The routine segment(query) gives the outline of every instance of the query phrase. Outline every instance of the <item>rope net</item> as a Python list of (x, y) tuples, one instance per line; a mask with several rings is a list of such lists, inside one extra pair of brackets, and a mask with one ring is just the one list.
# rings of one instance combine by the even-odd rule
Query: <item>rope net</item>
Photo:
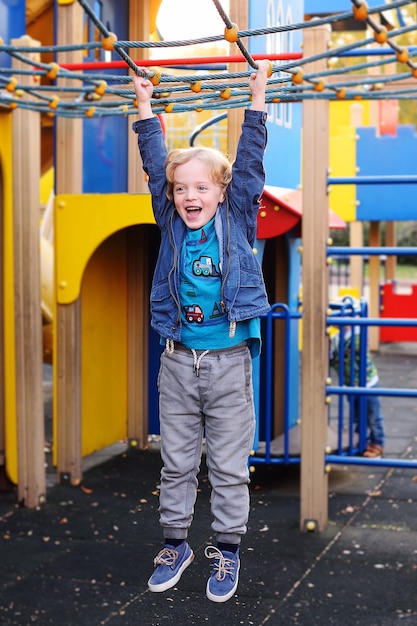
[[(0, 67), (0, 108), (34, 110), (52, 117), (93, 117), (138, 114), (131, 76), (132, 72), (142, 73), (138, 66), (151, 66), (150, 77), (154, 85), (152, 108), (155, 114), (223, 110), (248, 106), (250, 99), (248, 76), (257, 69), (256, 59), (270, 58), (271, 69), (266, 96), (266, 103), (297, 102), (309, 99), (415, 99), (417, 91), (417, 47), (402, 44), (417, 28), (416, 21), (388, 30), (377, 17), (387, 8), (386, 3), (370, 9), (365, 0), (350, 0), (351, 11), (295, 24), (240, 31), (225, 13), (218, 0), (212, 1), (225, 25), (224, 33), (218, 35), (190, 40), (164, 41), (119, 41), (98, 18), (85, 0), (77, 0), (99, 32), (102, 40), (67, 46), (7, 46), (0, 40), (0, 51), (19, 62), (19, 68)], [(303, 30), (325, 24), (331, 25), (350, 19), (366, 23), (370, 36), (355, 42), (327, 50), (313, 57), (305, 58), (302, 53), (251, 55), (241, 40), (290, 31)], [(149, 56), (156, 47), (174, 49), (220, 41), (236, 44), (237, 55), (182, 60), (179, 51), (177, 59), (152, 59), (135, 62), (132, 57), (135, 49), (149, 49)], [(43, 63), (41, 55), (75, 51), (96, 51), (102, 49), (119, 58), (115, 61), (73, 64)], [(318, 73), (306, 73), (304, 66), (322, 59), (328, 60), (328, 70)], [(388, 8), (395, 9), (412, 4), (412, 0), (393, 0)], [(242, 72), (228, 72), (227, 63), (242, 61)], [(349, 65), (335, 67), (334, 60), (349, 56)], [(172, 73), (174, 66), (181, 73)]]

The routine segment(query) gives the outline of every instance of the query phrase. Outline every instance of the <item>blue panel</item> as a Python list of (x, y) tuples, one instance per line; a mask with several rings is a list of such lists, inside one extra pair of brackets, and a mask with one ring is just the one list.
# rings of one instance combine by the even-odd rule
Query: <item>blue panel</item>
[[(300, 103), (280, 103), (270, 105), (268, 113), (268, 145), (265, 157), (265, 164), (267, 175), (267, 184), (295, 188), (300, 185), (301, 135), (301, 125), (302, 107)], [(285, 25), (299, 22), (303, 20), (303, 0), (251, 0), (249, 14), (249, 29), (264, 28), (266, 26)], [(301, 52), (302, 36), (301, 31), (288, 32), (254, 37), (250, 38), (250, 50), (251, 54), (290, 52)], [(275, 77), (279, 76), (274, 72)]]
[[(127, 142), (129, 119), (119, 116), (111, 116), (107, 117), (86, 119), (83, 125), (83, 193), (122, 193), (127, 191)], [(128, 0), (104, 0), (100, 2), (88, 0), (101, 21), (110, 32), (114, 32), (120, 40), (128, 40)], [(94, 40), (94, 26), (90, 20), (88, 37), (90, 41)], [(108, 73), (112, 75), (118, 74), (123, 75), (128, 74), (127, 70), (112, 70)], [(96, 51), (91, 51), (86, 60), (91, 61), (98, 60), (95, 56)], [(112, 52), (112, 60), (120, 60), (119, 54)], [(104, 51), (100, 51), (101, 56), (100, 60), (104, 60)], [(100, 70), (101, 76), (107, 73)]]
[(352, 3), (348, 0), (305, 0), (305, 13), (318, 15), (319, 14), (329, 13), (346, 12), (352, 10)]
[(83, 193), (123, 193), (127, 191), (127, 147), (128, 119), (120, 116), (85, 119), (83, 125)]
[[(363, 175), (394, 175), (417, 174), (417, 135), (413, 125), (398, 126), (397, 136), (385, 135), (380, 137), (376, 137), (376, 129), (372, 127), (357, 129), (358, 138), (356, 147), (358, 174)], [(417, 184), (380, 184), (376, 185), (357, 185), (356, 197), (359, 202), (357, 209), (357, 220), (412, 220), (416, 218), (415, 198), (417, 197)]]
[[(289, 392), (287, 397), (289, 426), (291, 428), (295, 426), (299, 418), (300, 412), (299, 399), (300, 373), (300, 353), (299, 349), (300, 319), (291, 319), (289, 323), (290, 343), (291, 348), (288, 356), (287, 371)], [(300, 250), (301, 240), (293, 236), (292, 237), (290, 232), (287, 236), (289, 259), (288, 298), (288, 306), (291, 311), (298, 311), (301, 270), (301, 257)]]
[[(348, 12), (352, 11), (352, 2), (349, 0), (305, 0), (304, 4), (305, 6), (305, 14), (314, 14), (316, 15), (328, 13)], [(383, 0), (367, 0), (368, 7), (375, 7), (383, 4)]]
[[(12, 39), (20, 37), (26, 33), (26, 22), (25, 13), (26, 5), (25, 0), (0, 0), (0, 36), (6, 45), (9, 45)], [(11, 58), (8, 54), (0, 53), (0, 67), (11, 67)]]

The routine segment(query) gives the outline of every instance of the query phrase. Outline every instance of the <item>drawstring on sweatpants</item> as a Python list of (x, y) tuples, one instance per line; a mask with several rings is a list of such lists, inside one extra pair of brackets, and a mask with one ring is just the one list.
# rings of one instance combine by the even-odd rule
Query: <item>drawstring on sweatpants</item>
[(195, 349), (191, 349), (191, 351), (193, 355), (193, 370), (198, 378), (199, 376), (199, 372), (201, 360), (209, 353), (209, 349), (202, 352), (198, 357), (197, 352)]
[(166, 338), (166, 349), (167, 353), (171, 354), (174, 352), (174, 348), (175, 344), (173, 339)]
[(225, 353), (232, 353), (241, 352), (248, 348), (247, 340), (233, 346), (219, 350), (215, 349), (210, 350), (208, 349), (202, 351), (186, 347), (180, 343), (178, 343), (171, 339), (166, 339), (165, 342), (167, 354), (172, 354), (177, 351), (190, 354), (191, 353), (193, 357), (193, 372), (199, 377), (200, 366), (203, 358), (210, 352), (213, 354), (218, 353), (224, 354)]

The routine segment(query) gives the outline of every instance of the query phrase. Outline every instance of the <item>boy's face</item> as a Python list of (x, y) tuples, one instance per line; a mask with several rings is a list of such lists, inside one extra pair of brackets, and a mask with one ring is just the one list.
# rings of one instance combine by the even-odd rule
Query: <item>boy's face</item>
[(188, 228), (196, 230), (203, 227), (212, 219), (216, 212), (218, 206), (224, 199), (224, 194), (221, 188), (210, 180), (206, 166), (199, 158), (194, 158), (187, 162), (176, 167), (174, 174), (173, 193), (175, 206), (181, 218)]

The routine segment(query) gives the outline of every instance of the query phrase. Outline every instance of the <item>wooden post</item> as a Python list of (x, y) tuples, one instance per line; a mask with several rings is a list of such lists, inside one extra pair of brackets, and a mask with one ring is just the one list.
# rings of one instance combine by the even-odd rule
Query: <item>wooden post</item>
[(149, 290), (149, 235), (144, 225), (137, 227), (129, 227), (127, 239), (127, 325), (127, 357), (128, 361), (127, 374), (127, 409), (128, 415), (127, 423), (128, 437), (131, 442), (137, 443), (140, 448), (146, 448), (148, 444), (149, 420)]
[[(363, 286), (364, 278), (363, 274), (364, 270), (363, 255), (352, 255), (349, 260), (350, 272), (350, 284), (352, 288), (356, 288), (360, 297), (363, 295)], [(350, 247), (363, 247), (363, 221), (355, 221), (350, 223)], [(354, 128), (357, 128), (363, 125), (363, 105), (355, 102), (351, 107), (351, 123)]]
[[(363, 296), (364, 264), (362, 255), (352, 255), (350, 258), (350, 286), (358, 290), (359, 297)], [(363, 246), (363, 223), (360, 221), (354, 221), (349, 224), (350, 230), (350, 247), (354, 248)]]
[[(242, 108), (228, 110), (227, 143), (228, 154), (232, 161), (235, 157), (238, 143), (241, 131), (241, 126), (243, 121), (244, 111)], [(241, 2), (241, 0), (230, 0), (229, 16), (231, 21), (238, 25), (238, 30), (246, 30), (248, 27), (248, 2)], [(242, 72), (242, 64), (230, 63), (228, 69), (229, 73)], [(230, 54), (235, 54), (240, 52), (235, 43), (230, 45)], [(246, 40), (242, 40), (242, 44), (246, 45)]]
[[(39, 113), (17, 108), (13, 113), (13, 256), (15, 283), (14, 293), (15, 321), (16, 411), (17, 419), (18, 479), (18, 501), (29, 507), (34, 507), (45, 501), (44, 414), (42, 380), (42, 344), (40, 266), (40, 207), (39, 203), (40, 167), (40, 135), (41, 123)], [(26, 36), (11, 42), (15, 46), (39, 46), (40, 43)], [(13, 66), (19, 69), (27, 69), (27, 65), (14, 59)], [(19, 79), (27, 84), (33, 83), (34, 78), (21, 75)]]
[[(386, 220), (385, 245), (388, 247), (395, 247), (397, 243), (396, 221)], [(395, 255), (387, 255), (385, 263), (385, 279), (392, 282), (396, 276), (397, 258)], [(396, 70), (395, 64), (391, 63), (384, 67), (384, 74), (395, 74)], [(378, 126), (382, 128), (381, 120), (378, 120)], [(377, 327), (378, 333), (378, 349), (379, 347), (379, 327)], [(378, 275), (378, 286), (381, 278)], [(378, 304), (379, 302), (379, 290), (378, 292)], [(381, 17), (379, 13), (378, 15), (379, 19)], [(378, 311), (378, 317), (379, 315), (379, 309)]]
[[(82, 193), (82, 158), (80, 158), (82, 145), (82, 119), (58, 117), (56, 121), (56, 194), (71, 193)], [(71, 4), (57, 4), (57, 45), (63, 46), (83, 43), (83, 23), (84, 11), (77, 1)], [(83, 59), (83, 50), (60, 52), (58, 56), (58, 63), (81, 63)], [(58, 87), (74, 86), (74, 80), (58, 78), (57, 83)]]
[[(303, 301), (302, 395), (301, 400), (301, 530), (324, 530), (327, 525), (328, 513), (328, 481), (325, 469), (325, 450), (327, 442), (327, 413), (325, 399), (325, 383), (328, 372), (328, 344), (326, 332), (326, 315), (328, 300), (328, 279), (326, 251), (329, 226), (329, 212), (327, 190), (327, 177), (329, 141), (329, 125), (328, 102), (324, 99), (303, 101), (303, 215), (302, 228), (303, 262), (302, 267)], [(304, 56), (308, 57), (326, 51), (329, 34), (328, 26), (304, 30)], [(326, 61), (318, 61), (307, 66), (306, 73), (317, 72), (326, 68)]]
[[(396, 221), (386, 221), (386, 234), (385, 245), (388, 247), (397, 247), (397, 242)], [(386, 272), (385, 277), (387, 281), (392, 281), (395, 279), (396, 275), (397, 257), (393, 255), (388, 255), (386, 259)]]
[[(379, 256), (371, 255), (369, 261), (369, 286), (370, 290), (369, 307), (369, 316), (372, 318), (379, 318), (379, 295), (380, 273), (380, 260)], [(370, 221), (369, 242), (369, 247), (379, 247), (381, 244), (381, 221)], [(370, 326), (368, 333), (368, 346), (371, 351), (375, 351), (379, 350), (379, 342), (380, 330), (379, 326)]]
[[(81, 307), (79, 299), (74, 303), (57, 306), (55, 323), (54, 378), (54, 406), (56, 433), (57, 480), (64, 478), (76, 483), (82, 479), (81, 438)], [(82, 160), (79, 156), (82, 152), (82, 119), (58, 118), (56, 126), (56, 194), (82, 193)], [(80, 44), (83, 40), (83, 8), (75, 1), (71, 4), (57, 4), (57, 45)], [(58, 63), (82, 62), (82, 51), (62, 52), (58, 56)], [(57, 85), (64, 86), (70, 82), (60, 78)], [(60, 287), (56, 285), (57, 294)]]
[[(127, 357), (128, 361), (127, 374), (127, 430), (129, 440), (138, 444), (139, 448), (146, 448), (148, 444), (149, 420), (149, 399), (148, 395), (149, 363), (148, 353), (149, 345), (149, 294), (150, 290), (149, 279), (149, 239), (146, 235), (144, 226), (138, 229), (130, 227), (127, 238), (127, 283), (128, 287), (127, 306)], [(131, 122), (136, 118), (132, 117), (127, 129), (128, 135), (128, 192), (133, 193), (149, 193), (148, 185), (142, 168), (142, 164), (137, 144), (137, 136), (131, 129)], [(149, 2), (142, 0), (129, 0), (129, 40), (148, 40), (150, 32), (150, 11)], [(148, 58), (149, 54), (147, 49), (138, 49), (135, 57)]]
[[(131, 123), (139, 116), (130, 116), (128, 124), (128, 193), (149, 193), (147, 182), (142, 168), (142, 164), (137, 144), (137, 135), (131, 130)], [(150, 9), (148, 0), (130, 0), (129, 5), (129, 37), (130, 41), (145, 41), (149, 39), (150, 33)], [(145, 48), (135, 49), (134, 59), (142, 58), (145, 59), (149, 58), (149, 49)], [(128, 73), (132, 73), (130, 69)]]
[[(374, 318), (379, 318), (379, 299), (380, 267), (381, 265), (379, 256), (371, 255), (369, 259), (369, 317)], [(369, 104), (370, 110), (370, 122), (371, 126), (375, 127), (378, 138), (381, 130), (380, 119), (380, 104), (378, 100), (371, 100)], [(381, 225), (380, 221), (370, 221), (369, 238), (369, 246), (381, 246)], [(368, 333), (368, 346), (371, 351), (379, 349), (379, 344), (380, 328), (377, 326), (370, 326)], [(384, 67), (383, 74), (387, 73), (391, 74), (395, 71), (394, 64), (390, 64)], [(375, 15), (376, 20), (380, 21), (381, 15)], [(372, 47), (376, 47), (379, 45), (375, 42)], [(377, 63), (378, 57), (372, 57)], [(368, 27), (367, 32), (371, 32)], [(368, 69), (368, 73), (372, 72)]]

